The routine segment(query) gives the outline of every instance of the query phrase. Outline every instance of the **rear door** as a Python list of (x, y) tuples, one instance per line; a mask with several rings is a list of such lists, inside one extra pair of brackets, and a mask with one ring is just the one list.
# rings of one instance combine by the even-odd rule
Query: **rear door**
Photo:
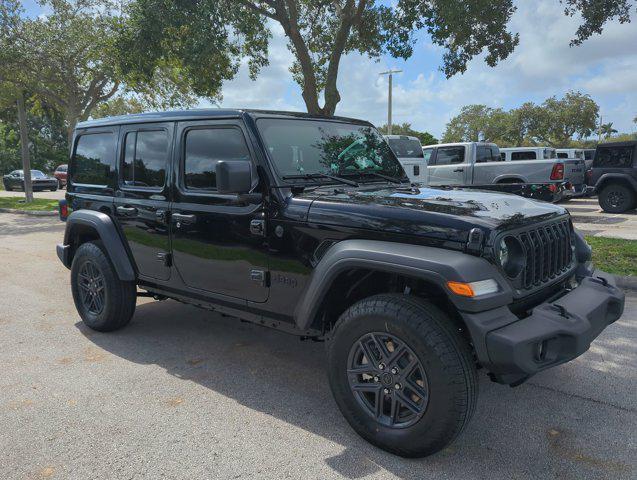
[(170, 256), (169, 233), (167, 221), (169, 210), (169, 192), (168, 185), (170, 158), (172, 151), (172, 138), (174, 127), (173, 123), (154, 123), (152, 124), (135, 124), (122, 126), (120, 131), (118, 177), (118, 185), (115, 195), (115, 215), (126, 238), (138, 270), (139, 275), (150, 279), (167, 280), (170, 276)]
[(469, 155), (466, 155), (466, 150), (465, 146), (447, 146), (443, 147), (437, 147), (434, 163), (428, 167), (429, 175), (429, 185), (465, 185), (467, 176), (470, 172), (471, 167)]
[(265, 235), (265, 220), (262, 204), (250, 204), (240, 200), (236, 195), (221, 194), (217, 191), (215, 169), (220, 160), (254, 162), (254, 153), (248, 141), (249, 137), (241, 119), (221, 119), (206, 121), (182, 122), (177, 126), (178, 151), (177, 173), (171, 217), (172, 252), (176, 269), (188, 287), (204, 292), (257, 302), (265, 302), (268, 297), (268, 254)]

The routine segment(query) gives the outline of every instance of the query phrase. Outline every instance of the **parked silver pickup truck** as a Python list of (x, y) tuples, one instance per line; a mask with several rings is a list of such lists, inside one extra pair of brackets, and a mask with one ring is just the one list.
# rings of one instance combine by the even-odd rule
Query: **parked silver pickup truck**
[(536, 162), (541, 161), (553, 165), (561, 162), (564, 166), (564, 180), (569, 183), (569, 187), (565, 193), (566, 197), (578, 196), (584, 194), (586, 190), (585, 179), (586, 167), (584, 155), (584, 151), (580, 149), (557, 149), (547, 146), (534, 146), (532, 147), (513, 147), (500, 149), (502, 160), (509, 162)]
[[(496, 144), (479, 142), (457, 143), (433, 145), (423, 147), (425, 159), (428, 163), (429, 179), (429, 185), (474, 185), (500, 183), (525, 183), (544, 184), (554, 182), (568, 182), (574, 185), (582, 186), (584, 182), (584, 171), (583, 160), (569, 160), (563, 161), (555, 159), (504, 161), (500, 154), (500, 150)], [(573, 195), (567, 192), (566, 196)]]

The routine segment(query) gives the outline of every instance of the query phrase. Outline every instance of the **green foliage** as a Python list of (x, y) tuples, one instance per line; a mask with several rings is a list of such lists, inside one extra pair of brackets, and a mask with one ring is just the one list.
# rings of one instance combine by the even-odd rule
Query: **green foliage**
[[(404, 135), (418, 137), (422, 145), (430, 145), (439, 143), (437, 138), (436, 138), (428, 132), (422, 132), (412, 129), (411, 123), (404, 123), (400, 124), (392, 125), (392, 134), (399, 135)], [(388, 134), (388, 127), (386, 124), (378, 129), (384, 134)]]
[(596, 130), (599, 107), (590, 96), (577, 92), (569, 92), (561, 99), (551, 97), (539, 105), (528, 102), (517, 108), (507, 111), (491, 108), (484, 105), (471, 105), (463, 107), (460, 113), (448, 123), (443, 138), (443, 142), (455, 142), (485, 140), (495, 142), (500, 146), (547, 145), (558, 147), (568, 147), (574, 143), (592, 135)]
[[(492, 67), (511, 54), (518, 43), (518, 35), (507, 31), (507, 25), (515, 9), (512, 0), (437, 0), (425, 2), (421, 0), (397, 0), (392, 2), (362, 0), (134, 0), (129, 9), (130, 22), (125, 25), (123, 39), (119, 42), (122, 68), (129, 77), (150, 80), (157, 68), (168, 65), (184, 73), (183, 79), (199, 95), (218, 99), (223, 81), (234, 77), (242, 59), (247, 59), (252, 77), (266, 64), (271, 22), (276, 22), (282, 28), (295, 61), (291, 68), (292, 77), (299, 84), (308, 112), (332, 116), (341, 98), (336, 84), (342, 55), (355, 52), (376, 59), (385, 54), (404, 59), (412, 56), (416, 31), (424, 29), (432, 43), (444, 49), (441, 69), (447, 77), (464, 72), (470, 60), (484, 53), (485, 62)], [(584, 23), (573, 43), (580, 43), (591, 35), (601, 33), (606, 22), (615, 18), (628, 22), (630, 0), (620, 0), (616, 2), (581, 0), (560, 0), (565, 6), (565, 13), (569, 16), (581, 11)]]

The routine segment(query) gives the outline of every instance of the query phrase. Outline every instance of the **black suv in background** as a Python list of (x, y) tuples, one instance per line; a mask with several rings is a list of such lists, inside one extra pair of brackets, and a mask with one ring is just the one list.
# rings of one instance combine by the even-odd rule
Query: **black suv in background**
[(606, 143), (598, 145), (594, 158), (591, 178), (591, 182), (598, 194), (599, 205), (605, 211), (611, 213), (621, 213), (637, 207), (637, 166), (634, 162), (637, 158), (637, 141)]
[(58, 257), (71, 271), (72, 298), (83, 321), (97, 331), (110, 331), (125, 326), (134, 314), (137, 295), (171, 298), (303, 337), (327, 341), (326, 368), (334, 397), (345, 418), (358, 433), (377, 446), (403, 456), (424, 456), (442, 449), (461, 432), (475, 410), (478, 388), (477, 368), (484, 368), (494, 381), (516, 386), (537, 372), (571, 360), (586, 351), (603, 329), (622, 315), (625, 297), (608, 274), (592, 270), (590, 249), (562, 207), (505, 194), (448, 188), (424, 188), (412, 185), (380, 133), (368, 122), (290, 113), (235, 110), (204, 110), (134, 115), (80, 123), (74, 135), (65, 210), (70, 207), (63, 244), (57, 246)]

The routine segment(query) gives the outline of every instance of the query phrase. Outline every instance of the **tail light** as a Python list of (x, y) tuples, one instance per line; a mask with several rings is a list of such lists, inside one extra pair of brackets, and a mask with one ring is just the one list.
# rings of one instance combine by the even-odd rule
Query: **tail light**
[(550, 184), (548, 188), (551, 193), (555, 193), (558, 189), (558, 186), (555, 184)]
[(59, 201), (59, 217), (61, 221), (66, 221), (66, 220), (68, 216), (68, 205), (67, 200), (64, 199)]
[(562, 163), (555, 163), (553, 167), (551, 172), (550, 179), (553, 180), (562, 180), (564, 177), (564, 164)]

